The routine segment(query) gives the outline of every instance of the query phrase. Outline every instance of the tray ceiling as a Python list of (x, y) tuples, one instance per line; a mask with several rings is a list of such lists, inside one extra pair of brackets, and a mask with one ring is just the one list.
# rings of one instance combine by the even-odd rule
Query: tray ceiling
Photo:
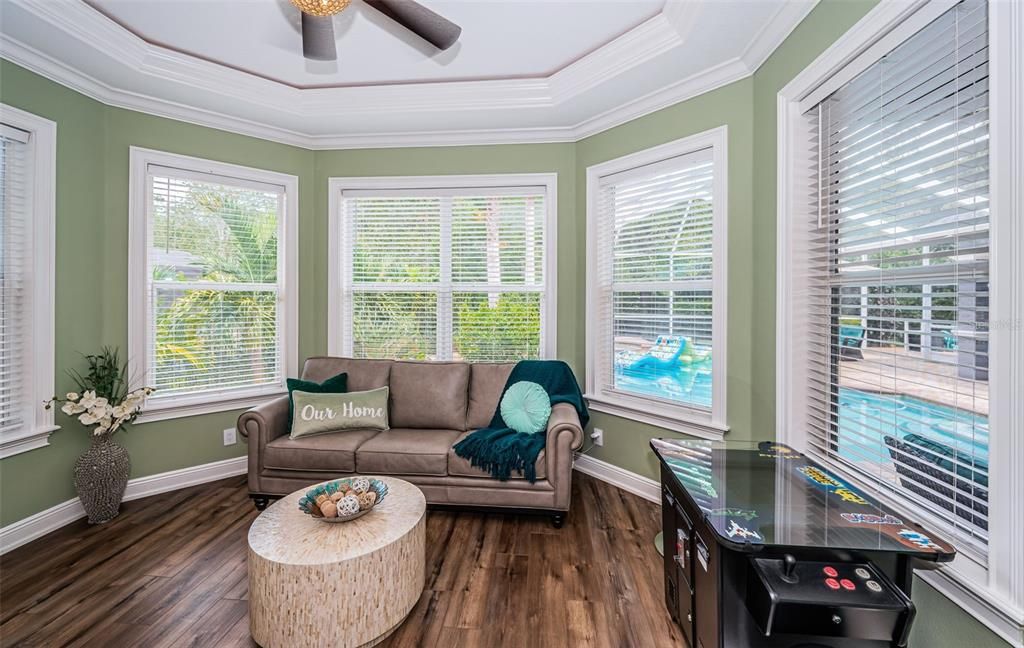
[(298, 87), (319, 87), (537, 77), (550, 75), (658, 14), (665, 0), (544, 2), (426, 1), (427, 6), (464, 28), (454, 51), (438, 52), (377, 11), (357, 1), (333, 18), (339, 60), (330, 62), (307, 61), (302, 57), (298, 10), (287, 0), (253, 0), (246, 2), (218, 0), (92, 0), (88, 3), (146, 41)]
[(302, 59), (298, 11), (286, 0), (89, 0), (3, 0), (0, 18), (0, 55), (105, 102), (312, 148), (573, 140), (751, 74), (814, 5), (815, 0), (719, 0), (702, 2), (653, 0), (543, 0), (527, 2), (488, 0), (420, 0), (424, 4), (463, 27), (462, 36), (454, 48), (440, 54), (358, 0), (335, 18), (338, 61), (315, 62)]

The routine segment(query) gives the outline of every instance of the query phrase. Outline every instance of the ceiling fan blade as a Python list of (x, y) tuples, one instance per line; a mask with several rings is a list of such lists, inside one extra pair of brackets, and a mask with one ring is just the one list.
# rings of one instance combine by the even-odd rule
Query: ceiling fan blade
[(455, 24), (429, 9), (412, 0), (365, 0), (366, 4), (382, 13), (441, 50), (447, 50), (457, 41), (461, 33), (461, 27)]
[(308, 59), (329, 61), (337, 59), (336, 46), (333, 25), (333, 20), (331, 16), (314, 16), (301, 12), (301, 26), (303, 50), (304, 57)]

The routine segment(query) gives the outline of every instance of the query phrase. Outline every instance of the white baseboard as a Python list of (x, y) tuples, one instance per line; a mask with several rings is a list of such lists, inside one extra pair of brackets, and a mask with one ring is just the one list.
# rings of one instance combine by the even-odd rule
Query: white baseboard
[(661, 487), (659, 482), (604, 461), (599, 460), (589, 456), (577, 454), (575, 458), (574, 467), (577, 471), (613, 485), (621, 489), (650, 501), (661, 504)]
[(962, 582), (954, 576), (952, 568), (945, 568), (936, 570), (918, 570), (915, 575), (961, 608), (1014, 648), (1024, 648), (1024, 610), (1009, 610), (1006, 601), (1001, 601)]
[[(123, 501), (128, 501), (229, 477), (246, 474), (248, 466), (248, 456), (243, 456), (128, 480)], [(40, 537), (85, 516), (85, 512), (79, 500), (75, 498), (61, 503), (28, 517), (0, 528), (0, 555)]]
[(134, 479), (129, 481), (126, 490), (124, 500), (128, 501), (204, 483), (239, 475), (246, 474), (248, 469), (248, 456), (242, 456)]

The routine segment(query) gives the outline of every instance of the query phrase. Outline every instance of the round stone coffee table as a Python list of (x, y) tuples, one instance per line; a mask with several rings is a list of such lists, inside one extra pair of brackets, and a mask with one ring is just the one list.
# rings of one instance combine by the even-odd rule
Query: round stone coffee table
[(296, 492), (272, 504), (253, 522), (248, 535), (248, 553), (250, 632), (254, 641), (264, 648), (349, 647), (372, 646), (382, 641), (401, 624), (422, 594), (425, 576), (425, 500), (419, 488), (403, 480), (386, 477), (375, 477), (388, 484), (388, 496), (368, 514), (346, 523), (329, 523), (317, 520), (300, 511), (297, 502), (309, 487)]

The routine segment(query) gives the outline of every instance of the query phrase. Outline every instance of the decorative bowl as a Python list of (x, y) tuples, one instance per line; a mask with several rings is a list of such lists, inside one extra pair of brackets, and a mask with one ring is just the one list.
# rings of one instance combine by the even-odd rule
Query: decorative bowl
[(388, 495), (388, 485), (380, 480), (363, 477), (351, 477), (337, 480), (321, 484), (307, 491), (298, 501), (298, 506), (304, 513), (324, 522), (347, 522), (358, 518), (368, 513)]

